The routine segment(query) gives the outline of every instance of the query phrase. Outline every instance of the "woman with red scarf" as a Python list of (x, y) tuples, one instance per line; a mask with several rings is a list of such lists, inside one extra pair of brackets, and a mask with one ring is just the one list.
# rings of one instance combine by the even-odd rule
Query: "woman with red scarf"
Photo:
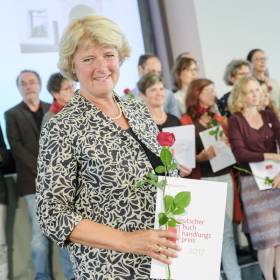
[[(205, 180), (227, 182), (227, 195), (226, 208), (223, 239), (222, 260), (223, 268), (228, 280), (241, 280), (241, 273), (237, 262), (237, 258), (235, 248), (232, 222), (233, 216), (234, 188), (234, 184), (231, 173), (231, 167), (225, 168), (217, 172), (213, 172), (209, 161), (217, 155), (212, 145), (204, 149), (199, 133), (214, 125), (221, 125), (224, 130), (225, 134), (227, 133), (226, 128), (227, 123), (225, 118), (215, 113), (214, 107), (216, 99), (215, 91), (213, 82), (207, 79), (198, 79), (191, 82), (188, 88), (186, 103), (187, 113), (181, 117), (182, 124), (194, 124), (195, 128), (196, 158), (196, 167), (192, 173), (191, 177), (198, 179), (201, 178)], [(227, 141), (226, 135), (224, 136), (224, 140)]]
[(47, 85), (47, 89), (53, 97), (54, 99), (53, 103), (51, 105), (49, 112), (47, 112), (44, 116), (43, 120), (42, 125), (48, 120), (56, 114), (62, 110), (62, 109), (66, 104), (71, 99), (74, 94), (73, 86), (73, 82), (63, 77), (61, 73), (57, 72), (57, 73), (52, 74), (49, 79)]

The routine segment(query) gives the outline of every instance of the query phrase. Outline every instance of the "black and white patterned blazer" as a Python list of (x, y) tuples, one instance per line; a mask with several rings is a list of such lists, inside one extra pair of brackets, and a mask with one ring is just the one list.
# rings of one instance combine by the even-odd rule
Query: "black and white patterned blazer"
[[(37, 212), (40, 224), (45, 234), (69, 251), (74, 268), (76, 279), (130, 279), (149, 279), (150, 263), (150, 258), (143, 256), (90, 247), (68, 241), (67, 238), (76, 225), (83, 219), (87, 219), (126, 231), (131, 231), (154, 228), (155, 198), (156, 190), (152, 187), (148, 186), (135, 190), (134, 185), (150, 171), (152, 167), (145, 153), (138, 143), (129, 133), (117, 126), (114, 122), (88, 101), (77, 93), (67, 106), (47, 123), (42, 130), (40, 141), (40, 149), (38, 163), (37, 192), (37, 199), (38, 205)], [(126, 99), (118, 101), (130, 126), (140, 141), (155, 154), (159, 155), (160, 148), (156, 141), (158, 130), (145, 105), (133, 99)]]

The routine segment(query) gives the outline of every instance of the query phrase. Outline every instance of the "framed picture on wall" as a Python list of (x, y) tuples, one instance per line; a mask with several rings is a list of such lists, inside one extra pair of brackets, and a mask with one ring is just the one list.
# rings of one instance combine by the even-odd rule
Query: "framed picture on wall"
[(26, 20), (22, 21), (25, 24), (21, 28), (20, 49), (22, 53), (50, 52), (54, 52), (58, 51), (58, 42), (59, 40), (58, 25), (57, 21), (54, 21), (50, 19), (47, 9), (27, 9), (24, 16)]
[(48, 22), (47, 11), (45, 10), (31, 10), (29, 11), (30, 23), (30, 37), (33, 38), (48, 38), (50, 31), (49, 32)]

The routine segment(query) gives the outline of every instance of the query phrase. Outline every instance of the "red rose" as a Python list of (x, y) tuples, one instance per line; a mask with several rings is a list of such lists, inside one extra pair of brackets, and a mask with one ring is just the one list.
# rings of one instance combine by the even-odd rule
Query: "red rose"
[(175, 140), (175, 135), (173, 133), (165, 132), (159, 132), (157, 136), (157, 140), (160, 145), (162, 146), (166, 146), (170, 147), (174, 144)]
[(271, 164), (269, 164), (265, 166), (265, 169), (269, 170), (267, 169), (272, 169), (273, 167), (273, 165)]
[(125, 95), (126, 94), (127, 95), (131, 93), (131, 90), (129, 88), (125, 88), (123, 91)]
[(204, 108), (206, 107), (199, 106), (197, 111), (200, 116), (204, 115), (204, 114), (209, 112), (209, 108)]
[[(177, 234), (177, 228), (175, 227), (168, 227), (167, 231), (168, 230), (170, 232)], [(170, 238), (167, 239), (170, 241), (176, 243), (176, 239)]]

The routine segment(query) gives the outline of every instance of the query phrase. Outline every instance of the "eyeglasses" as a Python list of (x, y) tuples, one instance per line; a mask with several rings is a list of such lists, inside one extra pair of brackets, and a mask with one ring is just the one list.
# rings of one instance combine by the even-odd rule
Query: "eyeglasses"
[(253, 62), (265, 62), (269, 59), (266, 57), (259, 57), (261, 58), (257, 58), (253, 59)]
[(248, 77), (252, 74), (249, 72), (238, 72), (235, 74), (235, 78), (236, 76), (241, 77)]
[(192, 73), (197, 73), (199, 70), (200, 69), (196, 67), (194, 68), (187, 68), (181, 70), (183, 71), (185, 70)]

